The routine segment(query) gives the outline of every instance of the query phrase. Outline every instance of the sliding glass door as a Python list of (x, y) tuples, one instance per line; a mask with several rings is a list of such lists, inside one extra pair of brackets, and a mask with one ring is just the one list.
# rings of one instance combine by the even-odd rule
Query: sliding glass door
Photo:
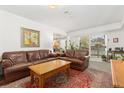
[(90, 54), (92, 57), (96, 57), (99, 58), (103, 55), (106, 55), (107, 49), (106, 51), (106, 47), (107, 41), (106, 43), (107, 39), (107, 36), (105, 35), (101, 35), (103, 34), (99, 35), (101, 34), (97, 35), (91, 35), (90, 40)]

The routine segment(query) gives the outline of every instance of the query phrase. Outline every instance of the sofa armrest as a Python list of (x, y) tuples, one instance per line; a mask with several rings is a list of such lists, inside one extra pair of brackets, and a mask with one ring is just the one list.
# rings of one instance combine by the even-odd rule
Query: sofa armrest
[(90, 56), (88, 55), (89, 56), (84, 56), (85, 60), (86, 63), (88, 61), (89, 63), (89, 60)]
[(91, 56), (84, 56), (77, 58), (81, 60), (84, 61), (88, 61), (90, 57)]
[(57, 57), (57, 54), (49, 53), (49, 57)]
[(88, 56), (83, 56), (86, 58), (90, 58), (89, 54)]
[(87, 68), (89, 64), (89, 60), (90, 56), (88, 55), (89, 56), (85, 56), (84, 64), (86, 68)]
[(2, 68), (4, 69), (12, 66), (13, 64), (13, 62), (11, 60), (7, 59), (2, 59), (1, 64)]

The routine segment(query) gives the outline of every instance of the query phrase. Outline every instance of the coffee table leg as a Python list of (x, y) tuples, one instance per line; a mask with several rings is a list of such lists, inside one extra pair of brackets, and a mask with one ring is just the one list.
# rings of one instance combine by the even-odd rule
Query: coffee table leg
[(43, 76), (39, 76), (39, 87), (42, 88), (44, 87), (44, 83)]
[(34, 82), (34, 76), (32, 72), (30, 70), (31, 81), (32, 85)]
[(67, 79), (69, 79), (69, 68), (67, 68), (66, 71)]
[(68, 67), (67, 72), (68, 76), (70, 76), (70, 70), (69, 72), (70, 69)]

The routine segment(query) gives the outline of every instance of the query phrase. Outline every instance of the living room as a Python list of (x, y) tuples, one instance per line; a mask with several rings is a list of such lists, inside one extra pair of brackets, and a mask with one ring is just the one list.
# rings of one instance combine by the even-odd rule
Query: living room
[(114, 78), (118, 76), (123, 77), (123, 73), (115, 75), (114, 71), (115, 69), (113, 65), (114, 61), (120, 61), (117, 63), (123, 63), (124, 58), (123, 55), (123, 48), (124, 44), (123, 37), (124, 31), (123, 33), (124, 17), (124, 6), (114, 5), (98, 5), (100, 6), (94, 5), (44, 5), (46, 6), (40, 5), (0, 5), (0, 52), (0, 58), (1, 62), (0, 69), (0, 88), (105, 88), (124, 87), (123, 79), (119, 78), (117, 82)]

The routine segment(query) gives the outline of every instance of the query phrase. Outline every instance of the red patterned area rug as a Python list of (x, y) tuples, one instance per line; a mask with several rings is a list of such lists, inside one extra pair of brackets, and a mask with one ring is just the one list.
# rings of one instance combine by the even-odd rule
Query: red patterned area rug
[[(67, 77), (64, 73), (60, 73), (57, 75), (53, 77), (48, 79), (49, 80), (46, 80), (44, 88), (93, 88), (91, 87), (98, 88), (111, 88), (112, 86), (111, 74), (109, 73), (105, 73), (107, 72), (100, 71), (93, 69), (87, 68), (89, 69), (87, 69), (84, 71), (83, 72), (71, 69), (70, 70), (70, 75), (68, 79)], [(14, 82), (7, 85), (1, 86), (2, 87), (10, 87), (8, 88), (12, 87), (13, 89), (13, 87), (18, 88), (38, 88), (37, 84), (36, 83), (32, 84), (31, 85), (30, 78), (31, 77), (27, 77), (25, 78), (24, 78)]]
[[(70, 75), (67, 79), (67, 75), (66, 75), (63, 73), (59, 73), (58, 75), (51, 78), (46, 81), (44, 85), (46, 85), (43, 87), (48, 88), (85, 88), (90, 87), (91, 81), (92, 83), (92, 78), (90, 77), (92, 77), (90, 73), (84, 73), (76, 70), (70, 69)], [(26, 82), (22, 84), (22, 87), (29, 87), (27, 88), (34, 87), (38, 87), (35, 83), (33, 84), (30, 83), (30, 81), (28, 82)]]

